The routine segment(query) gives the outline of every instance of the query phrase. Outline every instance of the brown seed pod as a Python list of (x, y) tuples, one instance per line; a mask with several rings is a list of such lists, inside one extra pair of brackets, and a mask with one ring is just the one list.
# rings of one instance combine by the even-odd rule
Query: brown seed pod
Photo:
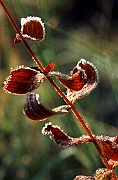
[(56, 76), (54, 77), (58, 78), (62, 85), (66, 87), (67, 89), (67, 98), (73, 103), (75, 103), (76, 100), (84, 97), (85, 96), (86, 96), (95, 89), (99, 81), (99, 77), (98, 72), (96, 68), (93, 64), (89, 62), (84, 59), (80, 59), (80, 60), (77, 64), (72, 70), (70, 73), (73, 76), (69, 76), (65, 74), (59, 72), (55, 72), (53, 71), (48, 73), (49, 76)]
[(66, 105), (60, 106), (56, 108), (52, 109), (52, 110), (44, 106), (41, 102), (39, 98), (39, 95), (35, 93), (29, 93), (26, 98), (26, 102), (24, 108), (24, 113), (29, 119), (34, 120), (39, 120), (39, 121), (47, 119), (49, 117), (61, 114), (69, 113), (67, 112), (72, 108), (68, 105)]
[(4, 81), (4, 85), (3, 90), (9, 93), (18, 94), (16, 95), (23, 94), (27, 94), (27, 93), (32, 91), (38, 87), (41, 82), (45, 79), (45, 77), (42, 72), (41, 74), (39, 70), (35, 70), (35, 68), (26, 67), (23, 65), (21, 66), (19, 66), (13, 69), (14, 68), (11, 68), (9, 76), (7, 77), (5, 83)]
[[(32, 17), (30, 16), (26, 18), (21, 18), (21, 33), (23, 37), (24, 38), (31, 41), (43, 41), (45, 37), (45, 29), (44, 24), (41, 20), (41, 18), (37, 17), (32, 16), (34, 17)], [(14, 39), (14, 43), (17, 44), (21, 42), (22, 40), (22, 38), (18, 35), (20, 34), (16, 34), (16, 38)]]

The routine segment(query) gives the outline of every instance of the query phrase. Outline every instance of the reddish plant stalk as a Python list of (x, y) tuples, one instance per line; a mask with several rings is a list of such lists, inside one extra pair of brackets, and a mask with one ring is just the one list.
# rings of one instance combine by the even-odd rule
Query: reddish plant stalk
[(45, 68), (44, 68), (36, 57), (35, 55), (25, 40), (22, 35), (18, 27), (14, 21), (6, 6), (2, 0), (0, 0), (0, 2), (7, 16), (15, 30), (20, 36), (21, 37), (23, 42), (27, 49), (30, 53), (35, 62), (38, 66), (42, 72), (44, 72), (45, 75)]
[[(95, 140), (93, 135), (89, 128), (84, 121), (82, 117), (71, 102), (69, 101), (65, 95), (57, 85), (51, 78), (47, 76), (47, 78), (54, 88), (58, 93), (64, 100), (64, 101), (72, 107), (71, 109), (73, 113), (86, 132), (90, 137), (100, 156), (104, 164), (107, 168), (108, 169), (109, 169), (110, 171), (111, 167), (108, 163), (99, 146)], [(24, 44), (31, 55), (33, 59), (40, 69), (44, 74), (45, 75), (47, 75), (47, 71), (46, 73), (45, 69), (35, 55), (29, 46), (26, 41), (23, 37), (19, 29), (14, 21), (7, 8), (2, 0), (0, 0), (0, 2), (7, 16), (15, 30), (21, 37)], [(114, 174), (113, 174), (114, 176), (114, 180), (117, 180), (117, 176)]]

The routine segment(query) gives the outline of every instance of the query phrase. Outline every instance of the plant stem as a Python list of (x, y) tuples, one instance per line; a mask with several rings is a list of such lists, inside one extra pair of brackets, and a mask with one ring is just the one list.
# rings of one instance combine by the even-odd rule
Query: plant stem
[(77, 119), (82, 126), (86, 132), (90, 137), (99, 154), (104, 164), (107, 168), (107, 169), (111, 169), (111, 168), (108, 163), (101, 150), (99, 146), (94, 138), (93, 134), (92, 133), (87, 125), (84, 121), (82, 117), (71, 102), (69, 101), (65, 95), (53, 80), (49, 77), (46, 78), (49, 80), (49, 81), (53, 86), (58, 93), (65, 101), (65, 102), (71, 106), (71, 110), (74, 114)]
[[(108, 163), (99, 146), (95, 140), (93, 135), (86, 123), (84, 121), (82, 117), (71, 102), (68, 100), (66, 96), (61, 90), (58, 86), (52, 79), (50, 79), (52, 78), (47, 76), (47, 78), (51, 84), (52, 84), (54, 88), (58, 93), (64, 100), (65, 102), (71, 106), (71, 109), (73, 113), (82, 126), (86, 132), (90, 137), (100, 156), (104, 164), (107, 168), (108, 169), (109, 169), (110, 171), (111, 167)], [(0, 0), (0, 2), (7, 16), (15, 30), (21, 37), (24, 44), (31, 55), (33, 59), (40, 69), (44, 74), (44, 75), (48, 75), (47, 74), (44, 67), (42, 65), (33, 52), (29, 46), (26, 41), (22, 36), (21, 31), (20, 33), (19, 29), (14, 21), (7, 8), (2, 0)], [(117, 178), (115, 174), (114, 175), (114, 179), (117, 180)]]
[(12, 17), (7, 8), (2, 0), (0, 0), (0, 2), (7, 16), (15, 30), (20, 36), (21, 37), (23, 42), (27, 49), (30, 53), (35, 62), (38, 66), (43, 73), (45, 70), (45, 68), (44, 68), (36, 57), (35, 55), (25, 40), (22, 35), (18, 27), (14, 21)]

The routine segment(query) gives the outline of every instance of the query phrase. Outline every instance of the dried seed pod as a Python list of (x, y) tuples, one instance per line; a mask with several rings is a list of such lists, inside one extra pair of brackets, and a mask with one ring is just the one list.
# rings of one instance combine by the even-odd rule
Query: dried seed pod
[(72, 108), (68, 105), (64, 105), (57, 108), (53, 109), (52, 110), (47, 108), (41, 103), (39, 99), (39, 95), (35, 93), (29, 93), (26, 98), (26, 102), (24, 108), (24, 113), (29, 119), (34, 120), (44, 120), (48, 118), (49, 117), (56, 115), (68, 113), (68, 111)]
[[(21, 33), (23, 37), (24, 38), (28, 40), (35, 41), (43, 41), (45, 37), (45, 30), (44, 23), (42, 23), (41, 18), (37, 17), (32, 16), (34, 17), (32, 17), (30, 16), (26, 18), (21, 18)], [(14, 39), (14, 43), (17, 44), (21, 42), (22, 40), (22, 38), (18, 35), (20, 34), (16, 34), (16, 38)]]
[(104, 168), (96, 170), (96, 172), (94, 176), (95, 180), (113, 180), (114, 179), (113, 176), (113, 171), (111, 170), (105, 169), (107, 168)]
[(118, 167), (118, 161), (115, 161), (111, 159), (108, 161), (108, 163), (110, 166), (111, 167), (113, 168), (111, 169), (116, 169), (114, 168)]
[(72, 138), (70, 137), (61, 130), (60, 127), (52, 125), (50, 122), (47, 124), (46, 123), (44, 128), (43, 126), (42, 133), (44, 135), (49, 135), (52, 140), (53, 140), (60, 146), (66, 147), (70, 145), (72, 140)]
[(114, 179), (113, 176), (113, 171), (112, 170), (108, 170), (108, 169), (103, 168), (101, 169), (96, 170), (96, 172), (94, 176), (88, 176), (80, 175), (75, 177), (74, 180), (113, 180)]
[(73, 91), (78, 91), (82, 89), (86, 81), (86, 76), (85, 72), (81, 69), (80, 69), (74, 74), (72, 75), (74, 76), (69, 76), (64, 74), (60, 72), (54, 72), (54, 71), (49, 73), (48, 75), (50, 76), (54, 76), (59, 79), (59, 80), (63, 86), (64, 86), (68, 89), (75, 90)]
[(25, 94), (32, 91), (38, 87), (41, 82), (45, 79), (45, 77), (42, 72), (41, 74), (39, 70), (36, 70), (33, 68), (22, 66), (20, 66), (14, 69), (11, 69), (10, 72), (9, 76), (7, 77), (5, 83), (4, 81), (4, 85), (3, 90), (9, 93), (18, 94)]
[(81, 69), (82, 67), (82, 69), (86, 75), (87, 76), (83, 76), (86, 78), (82, 78), (84, 82), (84, 84), (82, 88), (83, 89), (81, 89), (78, 91), (76, 91), (71, 89), (67, 89), (67, 97), (71, 102), (75, 103), (76, 100), (84, 97), (85, 96), (86, 96), (95, 89), (97, 85), (99, 82), (99, 77), (98, 72), (95, 66), (91, 63), (83, 59), (81, 59), (78, 63), (76, 67), (71, 71), (71, 74), (75, 74), (78, 70), (79, 69)]
[(50, 140), (51, 139), (60, 146), (66, 147), (80, 143), (87, 142), (91, 142), (91, 140), (89, 136), (82, 136), (78, 138), (74, 138), (67, 135), (64, 131), (60, 129), (60, 127), (53, 125), (51, 124), (53, 123), (48, 122), (50, 123), (45, 124), (45, 127), (43, 127), (42, 132), (43, 135), (48, 135), (50, 136)]
[(67, 89), (67, 98), (73, 103), (75, 103), (76, 100), (82, 98), (87, 95), (96, 88), (97, 84), (98, 84), (99, 80), (98, 72), (96, 68), (93, 64), (89, 62), (84, 59), (81, 59), (78, 63), (73, 69), (70, 73), (73, 76), (69, 76), (59, 72), (50, 72), (49, 71), (48, 76), (56, 76), (54, 77), (58, 78), (62, 85), (66, 87)]
[(78, 175), (80, 176), (77, 176), (73, 179), (76, 180), (95, 180), (94, 177), (90, 176)]
[(115, 161), (118, 161), (118, 141), (117, 143), (118, 135), (117, 137), (113, 137), (105, 136), (100, 139), (99, 137), (98, 141), (102, 150), (103, 153), (109, 158)]

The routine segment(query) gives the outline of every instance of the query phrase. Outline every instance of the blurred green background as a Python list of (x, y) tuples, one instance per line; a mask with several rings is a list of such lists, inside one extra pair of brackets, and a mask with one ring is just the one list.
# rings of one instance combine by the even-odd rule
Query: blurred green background
[[(100, 78), (100, 82), (97, 88), (88, 96), (78, 101), (75, 105), (88, 124), (93, 133), (97, 135), (102, 135), (116, 136), (118, 133), (118, 0), (63, 0), (9, 0), (4, 0), (12, 16), (20, 29), (20, 18), (30, 16), (39, 16), (45, 24), (46, 32), (46, 39), (42, 42), (28, 42), (35, 55), (39, 58), (43, 66), (54, 61), (56, 64), (55, 70), (68, 74), (77, 63), (80, 58), (84, 58), (94, 64), (98, 69)], [(0, 81), (1, 85), (0, 86), (0, 141), (0, 180), (7, 180), (71, 180), (77, 175), (81, 174), (88, 175), (92, 175), (98, 167), (99, 168), (104, 167), (95, 148), (92, 144), (83, 144), (65, 148), (59, 147), (52, 141), (48, 137), (41, 134), (41, 131), (44, 124), (50, 121), (54, 124), (60, 126), (69, 136), (76, 137), (86, 134), (74, 116), (70, 111), (68, 115), (65, 115), (51, 118), (43, 122), (35, 122), (30, 120), (24, 116), (22, 111), (25, 101), (25, 96), (10, 95), (2, 91), (3, 82), (8, 75), (11, 67), (15, 67), (21, 65), (31, 66), (35, 65), (29, 53), (23, 44), (14, 45), (13, 40), (15, 36), (15, 32), (1, 6), (0, 9)], [(41, 101), (48, 107), (53, 108), (66, 103), (63, 100), (54, 90), (47, 80), (35, 91), (40, 94)], [(64, 92), (66, 90), (57, 82)], [(116, 169), (116, 173), (118, 174), (118, 169)]]

